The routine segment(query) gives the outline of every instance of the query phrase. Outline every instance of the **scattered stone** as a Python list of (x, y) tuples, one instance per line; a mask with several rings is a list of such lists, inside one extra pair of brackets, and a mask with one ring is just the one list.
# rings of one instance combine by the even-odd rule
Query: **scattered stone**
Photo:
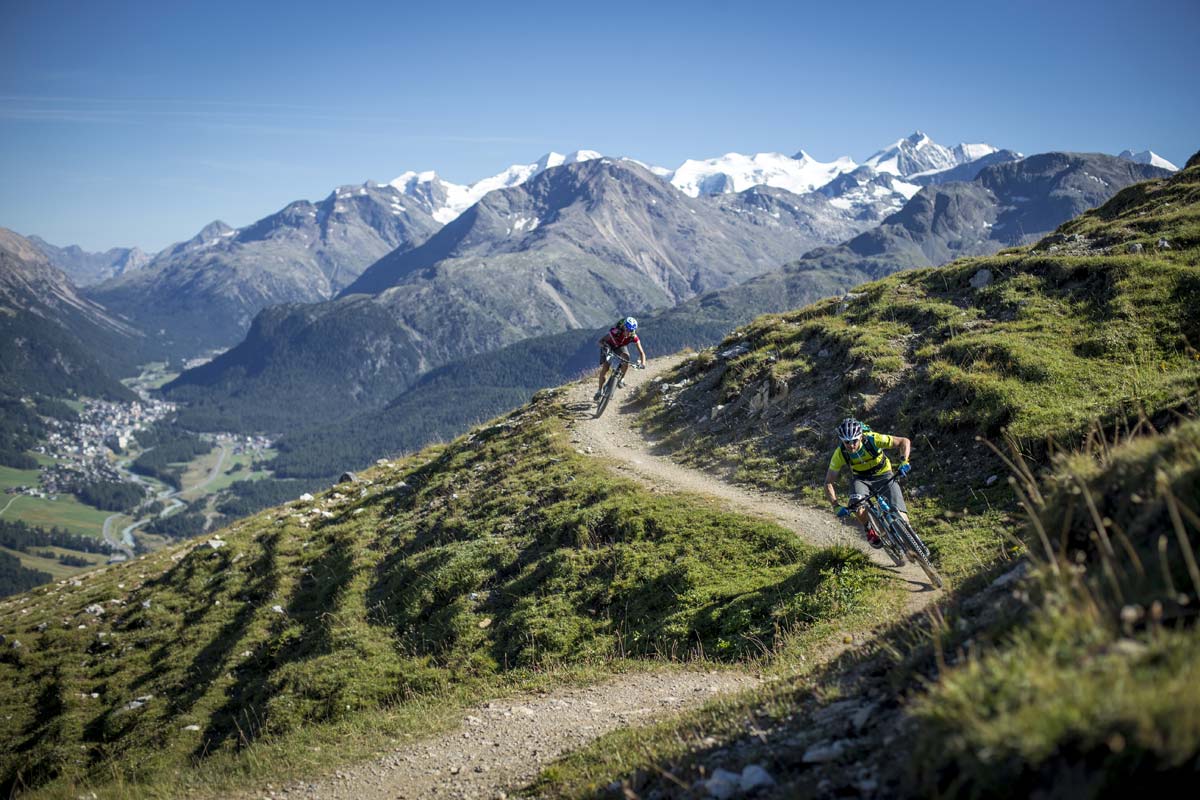
[(281, 605), (272, 605), (272, 611), (278, 614), (285, 614), (285, 612)]
[(836, 742), (823, 742), (808, 748), (804, 754), (802, 760), (805, 763), (826, 763), (839, 759), (847, 747), (844, 741), (838, 741)]
[(1123, 655), (1130, 657), (1138, 657), (1144, 654), (1148, 650), (1147, 646), (1135, 640), (1127, 638), (1122, 638), (1113, 645), (1113, 649)]
[(866, 725), (877, 708), (877, 704), (871, 703), (859, 709), (853, 716), (851, 721), (856, 731), (861, 731)]
[(710, 796), (723, 800), (734, 797), (741, 790), (741, 775), (721, 768), (715, 770), (712, 776), (704, 782), (704, 787)]
[(85, 608), (85, 612), (91, 615), (96, 616), (100, 616), (104, 614), (104, 610), (102, 606), (98, 604), (91, 604)]
[(976, 272), (969, 282), (971, 287), (975, 289), (980, 289), (989, 285), (993, 282), (994, 276), (990, 269), (984, 268)]
[(725, 407), (723, 404), (719, 404), (712, 408), (710, 414), (710, 420), (715, 420), (721, 413)]
[(1157, 242), (1157, 247), (1160, 249), (1172, 249), (1169, 241), (1165, 238), (1159, 238)]
[(1001, 588), (1010, 585), (1024, 576), (1028, 568), (1027, 562), (1022, 562), (1012, 569), (995, 579), (990, 586), (990, 588)]
[(189, 724), (182, 729), (185, 731), (201, 731), (201, 726), (194, 724)]
[(742, 792), (749, 793), (761, 789), (767, 788), (775, 785), (775, 781), (769, 773), (760, 765), (750, 765), (744, 768), (740, 778), (740, 788)]
[(299, 497), (299, 500), (303, 502), (310, 502), (314, 500), (314, 496), (310, 493), (306, 492)]
[(998, 475), (993, 474), (988, 477), (985, 482), (986, 486), (991, 486), (995, 484), (999, 479)]
[(219, 549), (227, 544), (225, 541), (218, 539), (214, 538), (207, 541), (206, 545), (212, 549), (215, 550)]
[(1134, 242), (1136, 243), (1130, 243), (1126, 248), (1126, 252), (1129, 254), (1139, 254), (1143, 252), (1144, 248), (1142, 244)]
[(726, 350), (722, 351), (717, 356), (725, 361), (747, 353), (749, 351), (749, 347), (744, 344), (740, 344)]
[(832, 354), (830, 350), (826, 348), (821, 348), (817, 353), (817, 357), (825, 359), (826, 358), (830, 358)]
[(341, 474), (338, 481), (339, 484), (344, 483), (355, 483), (358, 479), (355, 473), (350, 471), (346, 471)]

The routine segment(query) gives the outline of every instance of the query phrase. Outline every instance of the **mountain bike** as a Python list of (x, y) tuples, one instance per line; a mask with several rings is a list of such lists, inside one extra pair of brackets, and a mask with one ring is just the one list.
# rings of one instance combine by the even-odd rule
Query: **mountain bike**
[(639, 369), (644, 369), (643, 365), (635, 364), (629, 359), (625, 358), (618, 352), (609, 347), (605, 347), (605, 355), (609, 368), (609, 374), (600, 391), (600, 398), (597, 402), (597, 408), (593, 418), (599, 418), (603, 413), (612, 397), (614, 396), (620, 380), (620, 369), (622, 365), (629, 365)]
[(940, 588), (944, 585), (941, 577), (930, 562), (930, 552), (910, 524), (888, 502), (883, 495), (887, 493), (892, 483), (897, 481), (900, 476), (893, 474), (887, 482), (868, 495), (852, 495), (849, 499), (848, 508), (853, 511), (865, 504), (869, 522), (880, 537), (884, 549), (898, 567), (904, 565), (906, 553), (909, 561), (918, 564), (935, 587)]

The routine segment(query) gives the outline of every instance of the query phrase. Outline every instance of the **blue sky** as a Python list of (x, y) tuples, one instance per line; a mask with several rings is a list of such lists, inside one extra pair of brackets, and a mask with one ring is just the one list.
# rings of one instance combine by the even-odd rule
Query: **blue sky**
[(553, 150), (594, 149), (665, 166), (730, 152), (805, 151), (825, 161), (844, 154), (859, 159), (918, 128), (945, 144), (979, 140), (1029, 153), (1058, 149), (1111, 152), (1150, 148), (1181, 165), (1200, 145), (1200, 72), (1194, 40), (1200, 21), (1198, 0), (1077, 2), (735, 3), (367, 3), (86, 2), (0, 0), (0, 226), (93, 250), (135, 245), (151, 251), (189, 237), (214, 218), (242, 226), (296, 199), (324, 197), (335, 185), (393, 178), (407, 169), (435, 169), (446, 179), (466, 183)]

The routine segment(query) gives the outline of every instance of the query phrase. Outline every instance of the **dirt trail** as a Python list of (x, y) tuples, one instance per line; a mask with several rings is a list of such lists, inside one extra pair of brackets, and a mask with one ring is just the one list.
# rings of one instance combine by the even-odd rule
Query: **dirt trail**
[[(258, 792), (255, 797), (299, 797), (371, 800), (378, 798), (500, 798), (527, 784), (551, 761), (616, 728), (642, 724), (655, 716), (699, 705), (714, 695), (748, 688), (760, 682), (754, 676), (732, 672), (667, 671), (623, 675), (597, 686), (491, 701), (466, 711), (461, 726), (431, 739), (400, 747), (381, 759), (341, 770), (319, 781), (295, 783), (278, 790)], [(882, 553), (870, 549), (854, 529), (836, 522), (831, 515), (801, 505), (790, 498), (733, 485), (712, 475), (675, 464), (638, 433), (621, 401), (629, 396), (628, 388), (618, 395), (603, 417), (594, 420), (593, 383), (590, 379), (572, 386), (566, 404), (576, 417), (568, 423), (575, 447), (609, 461), (616, 472), (651, 481), (655, 491), (688, 492), (713, 497), (728, 508), (774, 520), (814, 545), (847, 544), (861, 549), (903, 582), (909, 592), (908, 611), (919, 610), (938, 596), (915, 565), (896, 570)], [(653, 360), (645, 372), (631, 373), (630, 385), (653, 379), (679, 362), (679, 356)]]
[(614, 729), (643, 723), (657, 716), (697, 706), (718, 694), (748, 688), (759, 682), (753, 676), (726, 671), (710, 672), (669, 671), (625, 675), (597, 686), (492, 701), (465, 712), (460, 727), (432, 739), (400, 747), (381, 759), (341, 770), (316, 782), (294, 783), (276, 791), (259, 791), (254, 797), (297, 798), (330, 798), (334, 800), (417, 800), (439, 798), (468, 800), (502, 798), (515, 788), (527, 785), (553, 760)]
[(857, 525), (844, 525), (830, 513), (803, 505), (784, 495), (732, 484), (715, 475), (676, 464), (666, 454), (656, 451), (655, 444), (645, 439), (632, 423), (633, 412), (623, 403), (630, 397), (630, 389), (667, 372), (683, 360), (682, 355), (650, 360), (645, 371), (630, 371), (626, 389), (619, 392), (601, 418), (593, 419), (595, 404), (590, 402), (596, 385), (590, 380), (572, 386), (568, 398), (568, 407), (579, 415), (571, 424), (573, 445), (595, 456), (611, 458), (613, 468), (620, 474), (652, 481), (655, 488), (675, 492), (688, 492), (715, 498), (729, 509), (769, 519), (793, 531), (803, 540), (819, 546), (845, 544), (866, 552), (875, 562), (901, 580), (909, 593), (905, 609), (910, 613), (921, 609), (939, 596), (918, 566), (908, 564), (898, 569), (884, 553), (868, 546)]

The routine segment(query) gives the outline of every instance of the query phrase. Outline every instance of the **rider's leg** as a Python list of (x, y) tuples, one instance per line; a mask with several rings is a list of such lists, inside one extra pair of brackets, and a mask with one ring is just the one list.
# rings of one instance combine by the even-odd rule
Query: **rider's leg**
[[(863, 503), (856, 512), (857, 518), (868, 541), (871, 541), (870, 530), (871, 532), (870, 521), (867, 511), (867, 506)], [(855, 476), (851, 477), (851, 493), (865, 496), (869, 494), (871, 490), (869, 483)]]
[(908, 512), (901, 488), (897, 482), (893, 481), (889, 487), (889, 501), (892, 506), (906, 523), (909, 522)]

